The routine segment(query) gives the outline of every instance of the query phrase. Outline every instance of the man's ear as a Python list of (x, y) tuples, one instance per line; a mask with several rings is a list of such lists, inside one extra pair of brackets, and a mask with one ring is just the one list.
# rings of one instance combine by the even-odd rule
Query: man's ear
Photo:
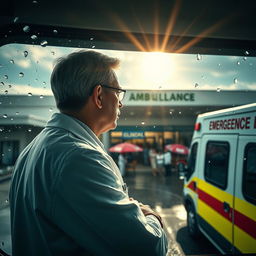
[(102, 96), (103, 91), (101, 86), (99, 85), (98, 85), (94, 88), (92, 96), (93, 97), (93, 101), (98, 108), (101, 109), (102, 107), (102, 100), (103, 94)]

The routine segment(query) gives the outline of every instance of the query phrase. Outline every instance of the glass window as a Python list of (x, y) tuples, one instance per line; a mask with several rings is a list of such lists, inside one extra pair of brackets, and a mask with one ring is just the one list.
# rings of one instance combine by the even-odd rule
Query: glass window
[(246, 199), (254, 204), (256, 204), (256, 155), (256, 143), (250, 143), (246, 146), (244, 156), (243, 176), (243, 193)]
[(209, 141), (207, 144), (206, 148), (205, 163), (205, 179), (209, 182), (223, 189), (225, 189), (227, 185), (228, 170), (229, 162), (229, 145), (227, 142), (215, 141)]
[(198, 147), (198, 143), (196, 143), (198, 142), (194, 143), (191, 149), (191, 150), (188, 160), (188, 166), (187, 179), (189, 179), (195, 170), (196, 163), (197, 153)]

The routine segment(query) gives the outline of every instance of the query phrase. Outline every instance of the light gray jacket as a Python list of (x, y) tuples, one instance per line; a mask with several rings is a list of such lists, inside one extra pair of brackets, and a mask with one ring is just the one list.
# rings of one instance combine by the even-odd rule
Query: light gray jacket
[(111, 157), (106, 152), (103, 145), (93, 132), (85, 125), (79, 121), (64, 114), (56, 113), (43, 130), (24, 150), (19, 157), (16, 164), (10, 191), (11, 226), (12, 234), (12, 255), (40, 256), (57, 255), (100, 255), (109, 256), (116, 255), (120, 256), (125, 255), (133, 256), (138, 255), (167, 255), (167, 241), (166, 236), (158, 220), (153, 216), (144, 216), (137, 203), (130, 201), (126, 188), (118, 168)]

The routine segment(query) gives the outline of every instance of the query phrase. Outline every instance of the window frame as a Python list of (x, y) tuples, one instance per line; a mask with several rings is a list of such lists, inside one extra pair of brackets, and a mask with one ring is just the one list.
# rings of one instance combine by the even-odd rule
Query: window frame
[[(204, 179), (211, 184), (223, 190), (226, 190), (227, 188), (228, 182), (229, 170), (229, 166), (230, 160), (229, 162), (230, 154), (230, 143), (227, 141), (220, 141), (210, 140), (206, 142), (205, 153), (204, 170)], [(206, 173), (207, 159), (207, 154), (206, 156), (207, 149), (210, 143), (215, 143), (226, 144), (227, 148), (227, 162), (226, 173), (226, 177), (224, 185), (221, 184), (215, 181), (208, 177)]]
[[(247, 168), (248, 156), (248, 152), (252, 147), (256, 148), (256, 143), (254, 142), (248, 142), (250, 143), (246, 144), (244, 151), (243, 159), (244, 159), (243, 163), (242, 178), (242, 193), (245, 199), (249, 202), (255, 205), (256, 205), (256, 198), (251, 198), (248, 194), (247, 195), (245, 190), (246, 182), (246, 176)], [(256, 174), (255, 175), (256, 177)]]

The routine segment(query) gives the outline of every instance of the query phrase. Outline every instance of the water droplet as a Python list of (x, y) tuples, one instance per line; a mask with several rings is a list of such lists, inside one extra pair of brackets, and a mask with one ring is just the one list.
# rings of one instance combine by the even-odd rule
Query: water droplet
[(32, 92), (31, 94), (29, 91), (28, 96), (32, 96)]
[[(10, 201), (7, 199), (6, 198), (5, 203), (8, 203)], [(9, 153), (11, 150), (12, 149), (8, 149)], [(2, 241), (2, 243), (3, 243), (3, 242)]]
[(93, 45), (92, 48), (95, 48), (95, 45)]
[(0, 128), (0, 132), (4, 131), (4, 128)]
[(57, 34), (58, 32), (55, 28), (53, 31), (54, 34)]
[(52, 112), (54, 110), (51, 108), (49, 108), (49, 112)]
[(43, 47), (46, 47), (48, 43), (46, 40), (42, 40), (44, 41), (41, 41), (40, 45)]
[(4, 78), (7, 79), (8, 79), (8, 75), (4, 75)]
[(146, 123), (143, 121), (140, 123), (143, 125)]
[(32, 40), (36, 40), (38, 37), (36, 35), (32, 35), (31, 38)]
[(172, 111), (168, 112), (170, 113), (171, 116), (173, 112)]
[(1, 82), (0, 85), (4, 86), (5, 85), (4, 82)]
[(91, 41), (95, 39), (93, 38), (92, 36), (90, 39)]
[(235, 84), (239, 81), (238, 80), (237, 78), (234, 78), (234, 82)]
[(27, 57), (28, 55), (28, 51), (24, 51), (23, 54), (24, 52), (24, 57)]
[(44, 80), (43, 85), (46, 85), (46, 82)]
[(42, 95), (41, 94), (39, 98), (42, 99), (45, 97)]
[(30, 128), (29, 127), (28, 132), (31, 132), (33, 130)]
[(30, 31), (30, 27), (26, 25), (26, 26), (23, 27), (23, 31), (27, 33)]
[(24, 73), (22, 72), (20, 72), (19, 75), (19, 77), (24, 77)]
[(183, 112), (179, 111), (179, 115), (180, 114)]
[(55, 55), (55, 52), (53, 51), (50, 52), (52, 53), (50, 54)]
[(217, 90), (217, 92), (220, 92), (221, 90), (222, 89), (218, 87)]
[(19, 20), (18, 16), (17, 18), (16, 16), (13, 21), (15, 23)]
[(246, 61), (247, 59), (247, 57), (243, 57), (243, 60)]
[(10, 62), (12, 64), (14, 64), (14, 60), (11, 59)]
[(196, 89), (199, 85), (198, 83), (195, 83), (194, 87), (195, 86)]
[(7, 118), (9, 116), (7, 114), (3, 114), (3, 118)]
[(10, 84), (7, 86), (10, 88), (12, 88), (12, 85)]
[(8, 94), (8, 90), (3, 91), (6, 93), (4, 94)]
[(34, 0), (31, 2), (34, 4), (38, 4), (38, 1)]
[(202, 59), (202, 56), (199, 54), (197, 54), (197, 59), (198, 61)]
[(237, 61), (237, 65), (240, 65), (241, 64), (240, 61)]
[(245, 51), (245, 55), (249, 55), (249, 51)]
[(17, 115), (19, 115), (19, 112), (14, 113)]

